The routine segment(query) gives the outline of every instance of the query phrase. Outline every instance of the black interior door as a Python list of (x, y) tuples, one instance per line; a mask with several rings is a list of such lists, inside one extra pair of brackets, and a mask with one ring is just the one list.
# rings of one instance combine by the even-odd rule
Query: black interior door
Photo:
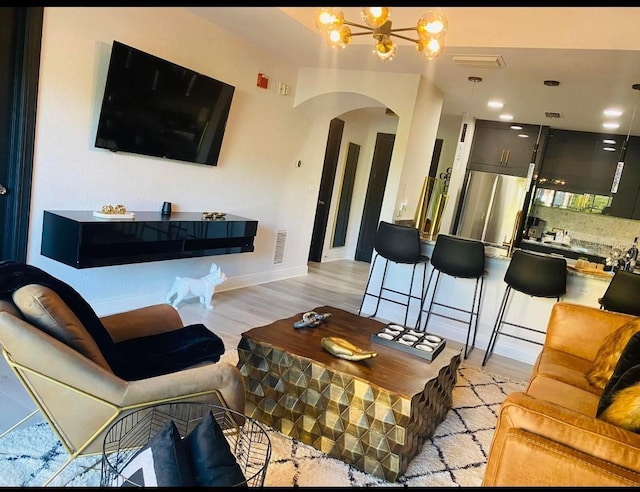
[(0, 9), (0, 260), (11, 259), (18, 261), (26, 261), (34, 141), (36, 108), (43, 12), (44, 7), (6, 7)]
[(308, 261), (321, 262), (323, 248), (327, 226), (329, 209), (331, 201), (339, 154), (344, 126), (344, 121), (334, 117), (330, 124), (319, 191)]
[(371, 262), (375, 235), (377, 230), (384, 193), (386, 185), (395, 138), (395, 134), (378, 133), (376, 140), (363, 212), (357, 246), (356, 248), (355, 259), (359, 261)]

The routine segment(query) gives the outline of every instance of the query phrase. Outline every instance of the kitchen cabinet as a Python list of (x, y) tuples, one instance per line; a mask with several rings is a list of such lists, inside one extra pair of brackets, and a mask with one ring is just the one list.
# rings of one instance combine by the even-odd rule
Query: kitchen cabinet
[(622, 146), (625, 137), (620, 135), (552, 129), (548, 133), (547, 145), (543, 157), (537, 183), (540, 187), (576, 193), (586, 193), (609, 196)]
[(628, 144), (625, 162), (619, 184), (617, 193), (612, 194), (612, 203), (609, 209), (605, 210), (603, 213), (613, 216), (640, 220), (640, 198), (639, 194), (640, 186), (640, 137), (630, 137)]
[[(534, 148), (540, 129), (539, 125), (516, 124), (485, 120), (476, 120), (474, 136), (469, 159), (468, 169), (503, 174), (526, 177)], [(544, 148), (548, 127), (543, 127), (536, 161), (536, 168), (538, 168)], [(512, 129), (511, 126), (519, 126), (523, 129)]]

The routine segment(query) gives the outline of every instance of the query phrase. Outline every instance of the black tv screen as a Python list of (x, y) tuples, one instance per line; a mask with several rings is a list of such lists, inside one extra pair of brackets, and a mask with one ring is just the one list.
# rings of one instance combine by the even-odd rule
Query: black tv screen
[(213, 166), (217, 164), (234, 91), (233, 86), (118, 42), (114, 40), (112, 49), (102, 105), (97, 130), (95, 147), (159, 157)]

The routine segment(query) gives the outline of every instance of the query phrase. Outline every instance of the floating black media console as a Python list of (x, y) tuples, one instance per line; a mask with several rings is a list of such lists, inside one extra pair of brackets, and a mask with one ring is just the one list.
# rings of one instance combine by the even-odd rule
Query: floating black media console
[(230, 215), (217, 219), (203, 219), (201, 213), (191, 212), (175, 212), (170, 215), (163, 215), (159, 212), (135, 212), (134, 219), (102, 218), (94, 217), (92, 211), (44, 211), (41, 254), (76, 268), (84, 268), (216, 255), (241, 253), (254, 251), (254, 238), (257, 232), (257, 221), (237, 216)]

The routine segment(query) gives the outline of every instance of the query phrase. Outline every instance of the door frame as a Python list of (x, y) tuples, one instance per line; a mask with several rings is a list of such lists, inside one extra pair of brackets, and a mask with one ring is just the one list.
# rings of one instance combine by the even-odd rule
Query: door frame
[(338, 118), (333, 118), (330, 123), (319, 190), (309, 254), (308, 260), (321, 263), (327, 229), (329, 213), (340, 151), (345, 122)]
[(375, 235), (380, 218), (381, 209), (389, 171), (396, 134), (378, 132), (374, 149), (365, 200), (355, 254), (355, 260), (360, 261), (371, 262), (373, 254)]
[(0, 260), (11, 259), (21, 262), (26, 262), (27, 250), (35, 136), (36, 112), (44, 7), (0, 8), (0, 16), (13, 16), (15, 31), (13, 48), (11, 86), (1, 97), (6, 97), (11, 116), (8, 127), (8, 134), (0, 136), (2, 142), (6, 142), (6, 148), (0, 150), (0, 160), (6, 163), (5, 169), (0, 169), (0, 179), (5, 180), (4, 184), (8, 192), (0, 197)]

